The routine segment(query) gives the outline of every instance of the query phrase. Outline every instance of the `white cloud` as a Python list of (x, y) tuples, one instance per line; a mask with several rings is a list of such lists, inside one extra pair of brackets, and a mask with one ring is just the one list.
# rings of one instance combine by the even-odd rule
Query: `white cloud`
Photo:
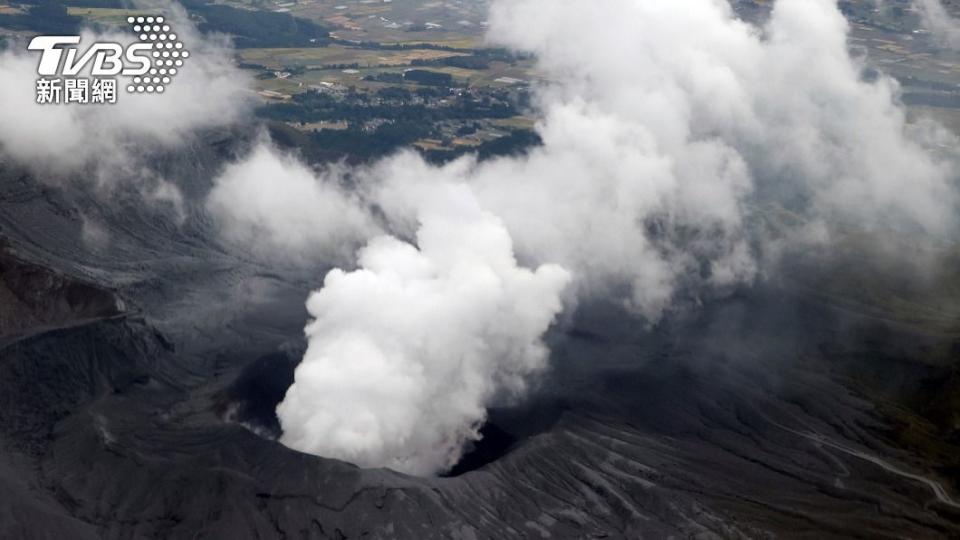
[[(942, 233), (955, 225), (950, 215), (956, 201), (949, 182), (954, 171), (907, 136), (904, 113), (896, 101), (896, 84), (886, 77), (870, 84), (860, 79), (861, 67), (848, 55), (846, 38), (847, 24), (832, 0), (781, 0), (776, 3), (768, 26), (761, 30), (737, 20), (724, 0), (691, 0), (675, 3), (617, 1), (600, 4), (583, 2), (560, 4), (543, 0), (495, 3), (491, 31), (496, 42), (536, 52), (549, 79), (561, 81), (544, 93), (548, 134), (556, 121), (550, 111), (580, 103), (585, 123), (567, 130), (572, 141), (597, 139), (588, 127), (609, 118), (635, 131), (645, 131), (652, 142), (647, 149), (621, 138), (600, 139), (630, 155), (659, 155), (673, 166), (680, 192), (677, 203), (688, 207), (688, 217), (717, 207), (728, 211), (713, 214), (732, 224), (746, 181), (724, 184), (721, 165), (685, 153), (702, 144), (715, 148), (708, 156), (723, 152), (745, 164), (755, 189), (808, 199), (807, 215), (831, 220), (852, 219), (865, 226), (883, 226), (887, 220), (919, 226), (929, 232)], [(618, 170), (623, 159), (612, 158), (596, 167)], [(534, 27), (520, 23), (535, 15), (542, 22)]]
[(940, 0), (914, 0), (914, 4), (921, 17), (924, 27), (933, 34), (934, 38), (945, 47), (952, 49), (960, 48), (960, 21), (950, 15)]
[[(788, 207), (804, 224), (792, 238), (825, 242), (835, 227), (850, 224), (875, 231), (912, 230), (921, 238), (947, 237), (955, 228), (954, 167), (928, 149), (944, 142), (945, 133), (907, 125), (893, 80), (864, 81), (847, 48), (847, 25), (833, 0), (779, 0), (764, 29), (737, 20), (726, 0), (635, 1), (631, 0), (519, 0), (495, 2), (490, 17), (493, 42), (535, 54), (548, 83), (536, 89), (544, 145), (527, 155), (477, 163), (469, 158), (436, 168), (409, 151), (348, 174), (360, 188), (364, 206), (376, 206), (396, 237), (418, 239), (415, 244), (378, 236), (361, 253), (359, 271), (334, 271), (307, 305), (316, 320), (306, 328), (311, 347), (279, 412), (288, 445), (311, 452), (418, 473), (443, 471), (471, 437), (497, 389), (513, 388), (542, 364), (545, 352), (539, 339), (559, 309), (562, 267), (572, 273), (576, 294), (618, 299), (654, 322), (680, 293), (692, 295), (753, 280), (765, 239), (763, 231), (750, 229), (752, 209), (773, 205)], [(283, 248), (290, 228), (250, 211), (251, 221), (273, 231), (263, 238)], [(275, 212), (310, 213), (300, 198), (278, 202)], [(237, 191), (237, 198), (259, 197), (259, 188)], [(498, 374), (509, 367), (519, 368), (505, 381)], [(534, 276), (522, 268), (544, 265)]]
[(311, 344), (296, 372), (296, 381), (277, 410), (284, 432), (282, 442), (292, 448), (369, 466), (385, 466), (413, 474), (436, 474), (454, 465), (467, 441), (476, 439), (488, 405), (498, 393), (522, 393), (526, 377), (544, 367), (548, 351), (540, 338), (561, 308), (560, 295), (570, 276), (565, 270), (550, 264), (531, 271), (516, 264), (509, 235), (497, 218), (481, 210), (467, 187), (443, 185), (434, 190), (418, 209), (420, 225), (415, 245), (387, 236), (375, 237), (360, 253), (358, 271), (333, 270), (327, 275), (323, 289), (311, 295), (306, 307), (315, 318), (305, 329)]
[[(90, 166), (102, 185), (108, 185), (136, 167), (136, 162), (146, 154), (161, 148), (172, 148), (188, 142), (191, 135), (198, 130), (232, 123), (243, 117), (250, 109), (252, 95), (245, 75), (234, 66), (228, 43), (201, 36), (181, 7), (164, 3), (156, 10), (165, 13), (191, 54), (163, 94), (130, 94), (124, 89), (127, 78), (119, 77), (117, 103), (112, 105), (36, 104), (37, 67), (40, 53), (27, 51), (25, 43), (0, 54), (0, 104), (0, 152), (33, 169), (46, 178), (77, 174)], [(82, 32), (81, 47), (97, 41), (128, 43), (136, 38), (131, 34), (117, 32), (95, 33), (86, 29)]]
[(242, 161), (230, 165), (214, 180), (215, 184), (206, 201), (206, 207), (214, 215), (226, 240), (264, 257), (278, 257), (304, 261), (316, 261), (319, 257), (329, 261), (349, 261), (362, 242), (378, 230), (372, 219), (355, 196), (340, 186), (339, 168), (332, 167), (318, 174), (291, 156), (282, 153), (268, 143), (261, 143)]

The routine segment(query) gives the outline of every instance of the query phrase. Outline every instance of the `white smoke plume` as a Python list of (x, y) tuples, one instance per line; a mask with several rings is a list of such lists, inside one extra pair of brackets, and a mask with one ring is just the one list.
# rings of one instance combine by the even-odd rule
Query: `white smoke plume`
[(349, 272), (334, 270), (327, 275), (323, 289), (311, 295), (306, 307), (315, 318), (305, 329), (311, 344), (296, 372), (297, 380), (277, 410), (285, 428), (282, 442), (290, 447), (367, 466), (385, 466), (415, 474), (436, 474), (454, 465), (466, 442), (478, 438), (477, 431), (486, 416), (485, 406), (500, 393), (522, 393), (527, 376), (543, 368), (548, 352), (540, 338), (561, 308), (561, 295), (570, 275), (557, 265), (544, 265), (532, 271), (517, 265), (509, 235), (498, 218), (482, 210), (465, 185), (438, 185), (429, 193), (423, 193), (417, 212), (420, 224), (414, 245), (389, 236), (375, 237), (359, 254), (359, 269)]
[(914, 0), (914, 4), (921, 17), (924, 26), (942, 46), (952, 49), (960, 49), (960, 21), (951, 15), (940, 0)]
[[(682, 293), (692, 295), (753, 280), (763, 233), (750, 229), (751, 214), (773, 204), (800, 216), (805, 239), (813, 229), (827, 239), (834, 227), (850, 224), (869, 230), (909, 229), (926, 238), (953, 232), (956, 204), (953, 166), (926, 149), (925, 142), (942, 143), (943, 132), (928, 131), (915, 138), (898, 101), (896, 83), (885, 76), (867, 82), (847, 50), (847, 25), (834, 0), (779, 0), (763, 29), (738, 20), (726, 0), (570, 0), (518, 0), (493, 3), (489, 38), (497, 44), (534, 53), (547, 83), (537, 89), (542, 146), (526, 156), (478, 163), (469, 158), (434, 168), (410, 152), (350, 173), (367, 203), (382, 212), (390, 231), (415, 243), (379, 236), (360, 252), (358, 271), (334, 270), (307, 305), (316, 320), (308, 326), (309, 350), (278, 413), (288, 445), (303, 451), (416, 473), (440, 472), (456, 460), (498, 390), (515, 388), (544, 361), (540, 338), (559, 308), (562, 270), (549, 265), (532, 274), (515, 264), (512, 249), (527, 267), (552, 264), (570, 270), (576, 294), (619, 299), (652, 322)], [(273, 229), (279, 238), (285, 228), (268, 219), (258, 225)], [(478, 287), (474, 272), (499, 285)]]
[(328, 262), (350, 261), (354, 253), (364, 240), (379, 231), (356, 196), (342, 188), (339, 168), (331, 168), (318, 175), (301, 162), (264, 142), (258, 146), (244, 161), (227, 167), (216, 180), (205, 206), (215, 216), (225, 239), (263, 257), (291, 258), (295, 261), (315, 261), (319, 258)]
[[(228, 42), (202, 36), (180, 5), (163, 2), (144, 9), (144, 13), (163, 13), (192, 54), (163, 94), (131, 94), (123, 89), (126, 79), (119, 77), (117, 103), (112, 105), (36, 104), (36, 87), (39, 53), (26, 50), (26, 42), (14, 44), (11, 49), (0, 54), (0, 115), (0, 153), (34, 170), (46, 178), (63, 176), (84, 170), (105, 187), (126, 176), (142, 180), (136, 173), (141, 167), (138, 161), (147, 151), (178, 146), (197, 130), (232, 123), (243, 117), (252, 103), (247, 79), (233, 64)], [(81, 46), (98, 41), (107, 41), (125, 44), (136, 40), (132, 34), (116, 31), (97, 33), (84, 29), (81, 33)]]
[[(713, 157), (722, 149), (746, 163), (755, 188), (788, 190), (806, 202), (808, 215), (855, 221), (866, 227), (883, 227), (883, 221), (908, 222), (932, 233), (950, 230), (954, 196), (948, 180), (953, 171), (906, 136), (904, 110), (896, 103), (896, 83), (886, 77), (869, 83), (860, 79), (861, 66), (851, 59), (846, 44), (847, 23), (832, 0), (779, 0), (765, 29), (757, 29), (737, 20), (724, 0), (690, 0), (671, 4), (625, 0), (609, 3), (572, 2), (560, 5), (544, 0), (494, 4), (491, 33), (499, 42), (537, 53), (550, 78), (566, 80), (546, 95), (547, 126), (552, 128), (550, 110), (578, 108), (585, 123), (598, 116), (618, 126), (630, 126), (652, 138), (656, 154), (668, 160), (684, 193), (677, 198), (684, 204), (699, 203), (690, 214), (729, 207), (738, 194), (717, 181), (724, 169), (699, 156), (683, 155), (687, 148), (710, 145), (718, 149), (706, 154)], [(627, 155), (636, 155), (642, 148), (621, 138), (611, 141)], [(580, 125), (563, 131), (573, 140), (590, 141), (591, 132), (576, 140)], [(517, 23), (535, 16), (544, 23), (533, 28)], [(620, 160), (606, 167), (619, 171)], [(727, 186), (741, 186), (743, 182), (727, 182)], [(727, 224), (734, 218), (721, 213)]]

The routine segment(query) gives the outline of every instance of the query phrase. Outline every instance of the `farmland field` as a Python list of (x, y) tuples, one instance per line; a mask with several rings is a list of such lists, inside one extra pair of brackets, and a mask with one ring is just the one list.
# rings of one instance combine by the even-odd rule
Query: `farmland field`
[(68, 7), (68, 14), (81, 17), (89, 21), (105, 24), (114, 24), (121, 25), (125, 23), (125, 20), (128, 15), (138, 13), (137, 10), (118, 9), (106, 8), (74, 7)]
[(362, 49), (333, 45), (328, 47), (272, 49), (244, 49), (238, 52), (244, 62), (259, 64), (269, 68), (279, 69), (285, 66), (319, 67), (333, 65), (356, 64), (362, 67), (393, 66), (409, 65), (413, 60), (426, 60), (466, 55), (465, 53), (428, 49), (400, 50), (380, 50)]
[(421, 2), (412, 0), (393, 0), (389, 3), (378, 0), (339, 0), (332, 2), (314, 0), (292, 3), (280, 0), (269, 3), (272, 10), (284, 10), (296, 16), (312, 20), (331, 29), (334, 36), (340, 39), (386, 43), (411, 42), (432, 43), (455, 47), (472, 48), (478, 46), (486, 23), (486, 0), (470, 1), (462, 0)]

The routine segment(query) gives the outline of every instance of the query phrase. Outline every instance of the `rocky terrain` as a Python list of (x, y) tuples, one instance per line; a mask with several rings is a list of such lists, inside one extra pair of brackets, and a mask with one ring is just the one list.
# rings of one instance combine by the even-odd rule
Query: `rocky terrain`
[[(526, 538), (805, 537), (924, 538), (960, 536), (960, 507), (954, 497), (957, 478), (955, 404), (957, 327), (949, 312), (933, 327), (885, 303), (866, 304), (864, 294), (844, 294), (838, 275), (805, 272), (676, 313), (652, 329), (608, 305), (583, 305), (575, 318), (551, 331), (552, 368), (527, 400), (496, 408), (484, 430), (485, 437), (446, 478), (416, 478), (294, 452), (278, 444), (273, 406), (282, 396), (302, 348), (303, 300), (323, 276), (323, 269), (264, 262), (219, 244), (202, 207), (187, 205), (178, 224), (169, 207), (146, 202), (120, 187), (108, 198), (68, 181), (53, 187), (8, 164), (0, 167), (0, 231), (8, 243), (0, 267), (0, 538)], [(234, 134), (209, 133), (175, 159), (157, 159), (195, 200), (202, 200), (212, 173), (245, 139)], [(91, 223), (110, 233), (91, 242)]]
[(82, 324), (88, 321), (120, 315), (124, 309), (124, 302), (113, 293), (66, 276), (50, 269), (21, 260), (0, 246), (0, 340), (11, 341), (24, 338), (27, 332), (40, 333), (51, 329)]

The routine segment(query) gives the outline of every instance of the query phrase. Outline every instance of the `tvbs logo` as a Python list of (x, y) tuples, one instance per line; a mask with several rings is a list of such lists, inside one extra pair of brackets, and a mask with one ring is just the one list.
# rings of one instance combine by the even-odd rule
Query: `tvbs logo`
[[(126, 46), (111, 42), (94, 42), (81, 53), (81, 36), (40, 36), (33, 38), (28, 46), (28, 50), (41, 52), (38, 70), (40, 77), (37, 81), (37, 102), (43, 104), (96, 103), (115, 103), (117, 98), (117, 77), (124, 77), (128, 93), (163, 93), (190, 54), (163, 16), (130, 16), (126, 20), (140, 40)], [(89, 78), (80, 76), (81, 73), (89, 73)]]

